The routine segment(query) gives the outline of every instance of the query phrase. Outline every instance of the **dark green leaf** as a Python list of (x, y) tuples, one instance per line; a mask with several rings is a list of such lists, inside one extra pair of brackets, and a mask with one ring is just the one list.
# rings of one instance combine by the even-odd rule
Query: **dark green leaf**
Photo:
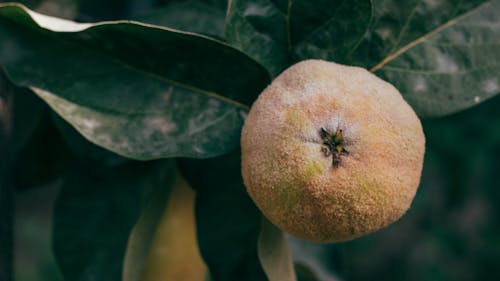
[(201, 254), (209, 268), (213, 281), (227, 281), (240, 280), (265, 281), (267, 279), (258, 259), (257, 248), (257, 243), (260, 230), (260, 213), (247, 194), (242, 180), (240, 166), (240, 149), (230, 154), (206, 160), (193, 160), (183, 159), (180, 163), (181, 170), (189, 183), (197, 191), (195, 206), (195, 210), (198, 240)]
[(44, 106), (43, 102), (30, 91), (26, 89), (15, 87), (14, 90), (13, 102), (12, 135), (13, 146), (17, 152), (28, 142), (40, 120)]
[[(159, 194), (158, 192), (155, 197), (151, 197), (149, 202), (143, 209), (140, 216), (129, 237), (126, 254), (124, 260), (123, 281), (139, 281), (146, 266), (157, 228), (161, 221), (161, 219), (164, 214), (165, 206), (168, 200), (166, 200), (164, 192), (166, 185)], [(170, 170), (170, 183), (172, 185), (174, 177)]]
[(224, 25), (227, 1), (223, 0), (212, 1), (204, 0), (189, 0), (187, 1), (174, 1), (167, 4), (166, 6), (154, 11), (153, 13), (135, 18), (135, 20), (147, 23), (164, 26), (181, 30), (203, 34), (218, 37), (224, 37)]
[(231, 0), (229, 4), (226, 22), (226, 30), (225, 35), (229, 43), (243, 51), (258, 61), (267, 68), (272, 75), (276, 75), (288, 66), (290, 60), (289, 56), (286, 17), (286, 13), (278, 8), (272, 1), (268, 0), (246, 1), (248, 0)]
[(9, 150), (13, 153), (17, 152), (23, 148), (29, 140), (33, 133), (40, 119), (43, 107), (43, 103), (28, 90), (24, 88), (16, 87), (12, 82), (5, 74), (1, 64), (0, 65), (0, 138), (3, 138), (3, 141), (8, 141), (10, 146)]
[(430, 1), (408, 0), (381, 0), (373, 2), (373, 19), (367, 34), (363, 39), (359, 47), (353, 60), (357, 64), (369, 69), (389, 55), (399, 49), (434, 30), (449, 21), (475, 8), (479, 5), (488, 0), (478, 0), (466, 1), (456, 0)]
[(32, 134), (38, 120), (38, 114), (42, 104), (32, 95), (25, 90), (14, 86), (11, 82), (5, 75), (0, 64), (0, 280), (4, 281), (9, 281), (13, 280), (14, 259), (14, 240), (15, 186), (16, 158), (19, 150), (24, 146), (26, 142)]
[(180, 156), (204, 158), (222, 154), (238, 146), (240, 131), (245, 113), (261, 91), (269, 82), (268, 74), (263, 68), (240, 52), (220, 42), (205, 37), (132, 22), (116, 22), (92, 24), (81, 24), (38, 15), (21, 6), (4, 4), (0, 6), (0, 57), (10, 78), (18, 84), (32, 89), (59, 114), (91, 142), (124, 156), (137, 159), (147, 159)]
[[(50, 117), (49, 111), (45, 109), (39, 122), (31, 137), (27, 143), (19, 152), (16, 158), (15, 173), (15, 181), (17, 189), (25, 189), (41, 185), (57, 178), (63, 175), (74, 163), (74, 158), (69, 149), (54, 125)], [(31, 94), (30, 97), (37, 97)]]
[(142, 268), (139, 263), (133, 268), (124, 268), (124, 261), (129, 243), (140, 250), (129, 250), (128, 259), (136, 260), (143, 258), (144, 248), (148, 247), (151, 235), (130, 238), (131, 233), (151, 233), (147, 229), (154, 228), (158, 218), (162, 214), (175, 169), (170, 161), (167, 162), (130, 162), (110, 169), (94, 163), (80, 167), (65, 180), (62, 190), (57, 200), (55, 210), (53, 242), (56, 259), (64, 276), (65, 280), (77, 281), (98, 280), (120, 281), (125, 271), (135, 277)]
[(375, 2), (375, 19), (368, 35), (362, 43), (352, 62), (370, 69), (397, 87), (420, 116), (441, 116), (465, 109), (499, 93), (500, 61), (500, 18), (498, 14), (500, 7), (500, 0), (482, 1), (461, 1), (457, 0), (437, 1), (399, 1), (387, 0)]
[(13, 121), (13, 111), (14, 87), (0, 70), (0, 155), (1, 159), (0, 164), (0, 265), (0, 280), (12, 281), (14, 262), (13, 264), (14, 236), (13, 226), (14, 220), (14, 207), (15, 193), (13, 184), (12, 173), (13, 160), (15, 152), (14, 146), (12, 141)]
[(64, 143), (64, 144), (77, 159), (83, 161), (94, 161), (102, 164), (103, 163), (109, 166), (113, 166), (124, 163), (129, 160), (94, 144), (90, 142), (80, 135), (77, 130), (56, 114), (52, 113), (51, 115), (53, 124), (59, 132)]
[(302, 60), (311, 58), (329, 60), (344, 64), (360, 42), (368, 28), (372, 14), (372, 4), (370, 0), (363, 0), (349, 1), (347, 0), (295, 1), (290, 0), (291, 4), (290, 28), (291, 30), (291, 42), (296, 60)]
[(258, 253), (259, 259), (267, 276), (268, 276), (269, 281), (296, 281), (297, 279), (295, 273), (292, 256), (287, 241), (283, 232), (262, 216), (262, 227), (258, 242)]
[(240, 0), (234, 0), (230, 2), (226, 27), (226, 37), (230, 43), (247, 53), (268, 68), (274, 76), (295, 61), (313, 58), (318, 58), (343, 62), (354, 50), (367, 30), (371, 17), (371, 1), (367, 0), (348, 1), (342, 0), (333, 1), (329, 0), (314, 1), (298, 0), (293, 1), (273, 0), (260, 0), (256, 1)]

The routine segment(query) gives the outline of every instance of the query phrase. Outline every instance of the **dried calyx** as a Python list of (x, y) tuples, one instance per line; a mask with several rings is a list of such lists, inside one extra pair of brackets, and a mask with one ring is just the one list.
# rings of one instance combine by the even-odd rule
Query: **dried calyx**
[(340, 166), (342, 160), (340, 156), (345, 156), (350, 153), (345, 149), (344, 145), (343, 130), (338, 128), (335, 133), (331, 134), (325, 129), (321, 127), (320, 133), (323, 143), (321, 150), (326, 157), (332, 156), (332, 166), (336, 168)]

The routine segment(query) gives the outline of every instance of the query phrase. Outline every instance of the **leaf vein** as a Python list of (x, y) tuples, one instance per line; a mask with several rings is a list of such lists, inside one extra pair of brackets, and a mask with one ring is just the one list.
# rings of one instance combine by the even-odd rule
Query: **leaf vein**
[(392, 53), (386, 57), (381, 61), (370, 69), (370, 72), (375, 72), (382, 68), (389, 62), (393, 60), (410, 49), (416, 46), (425, 41), (436, 34), (454, 25), (461, 19), (465, 18), (471, 14), (476, 12), (482, 8), (491, 2), (486, 2), (472, 10), (454, 19), (452, 19), (440, 26), (409, 43), (398, 50)]
[(438, 75), (463, 74), (467, 74), (473, 72), (482, 71), (492, 69), (499, 69), (500, 71), (500, 64), (496, 65), (493, 65), (480, 67), (470, 68), (465, 70), (459, 71), (447, 72), (443, 71), (423, 70), (409, 69), (405, 68), (388, 66), (384, 67), (385, 72), (386, 71), (399, 72), (416, 74), (429, 75)]

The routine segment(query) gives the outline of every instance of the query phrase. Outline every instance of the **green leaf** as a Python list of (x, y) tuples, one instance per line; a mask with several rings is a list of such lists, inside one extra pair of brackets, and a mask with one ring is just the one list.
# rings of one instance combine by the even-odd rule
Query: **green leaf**
[(227, 6), (227, 1), (223, 0), (195, 0), (181, 1), (177, 1), (169, 2), (166, 6), (156, 10), (152, 13), (134, 18), (134, 20), (151, 24), (164, 26), (190, 32), (198, 33), (221, 38), (224, 36), (224, 25)]
[(284, 233), (265, 218), (262, 216), (262, 227), (258, 242), (258, 251), (259, 259), (269, 280), (270, 281), (296, 281), (297, 279), (295, 272), (292, 256)]
[[(27, 142), (19, 152), (16, 158), (15, 171), (15, 183), (17, 189), (25, 189), (40, 186), (62, 176), (76, 162), (70, 151), (51, 119), (47, 108), (44, 108), (39, 121), (32, 135)], [(30, 94), (29, 97), (38, 99), (35, 95)], [(31, 112), (25, 108), (26, 113)]]
[[(127, 251), (125, 256), (123, 270), (123, 281), (137, 281), (141, 280), (142, 274), (146, 267), (150, 251), (154, 241), (154, 237), (158, 226), (164, 213), (165, 207), (167, 201), (164, 192), (166, 185), (162, 190), (160, 194), (155, 194), (161, 196), (151, 197), (150, 201), (143, 209), (140, 217), (130, 234), (127, 247)], [(170, 184), (174, 183), (172, 174), (170, 174)]]
[(258, 258), (257, 245), (260, 228), (260, 213), (247, 194), (242, 180), (240, 166), (240, 150), (236, 150), (230, 154), (205, 160), (181, 159), (180, 164), (181, 171), (189, 183), (196, 191), (195, 211), (198, 242), (201, 254), (207, 265), (214, 281), (252, 280), (265, 281), (267, 279)]
[(93, 161), (110, 166), (118, 165), (129, 161), (129, 159), (120, 156), (90, 142), (79, 134), (77, 130), (55, 113), (51, 113), (52, 122), (60, 134), (65, 146), (67, 147), (75, 158), (80, 161), (86, 161), (88, 162)]
[(0, 166), (0, 255), (0, 280), (4, 280), (9, 281), (13, 280), (14, 238), (14, 233), (13, 229), (14, 221), (14, 212), (15, 190), (13, 184), (13, 179), (12, 175), (13, 169), (13, 161), (15, 153), (15, 142), (12, 137), (14, 128), (13, 127), (15, 114), (13, 108), (15, 88), (0, 70), (0, 153), (1, 157)]
[(291, 42), (296, 60), (315, 59), (321, 59), (334, 61), (340, 63), (345, 63), (360, 42), (368, 28), (372, 14), (372, 4), (370, 0), (366, 0), (346, 1), (348, 0), (294, 1), (290, 0), (291, 10), (290, 24), (291, 34)]
[(37, 126), (40, 121), (44, 107), (44, 103), (30, 91), (26, 89), (17, 87), (8, 82), (12, 88), (12, 112), (11, 123), (12, 121), (11, 134), (12, 148), (17, 152), (21, 150), (27, 144), (34, 133)]
[(10, 78), (19, 85), (29, 87), (86, 138), (96, 144), (123, 156), (143, 160), (179, 156), (203, 158), (222, 154), (238, 146), (241, 128), (245, 114), (254, 100), (270, 80), (266, 71), (258, 64), (239, 51), (218, 41), (202, 36), (134, 22), (124, 21), (90, 24), (81, 24), (40, 15), (14, 4), (2, 4), (0, 8), (0, 57)]
[(421, 117), (433, 117), (447, 115), (470, 107), (499, 93), (500, 61), (500, 18), (498, 14), (500, 7), (500, 0), (482, 1), (397, 1), (388, 0), (375, 2), (375, 19), (368, 35), (357, 51), (352, 62), (370, 69), (378, 75), (396, 86)]
[(272, 1), (268, 0), (246, 1), (248, 0), (231, 0), (229, 4), (226, 22), (225, 37), (228, 42), (239, 49), (248, 54), (265, 66), (272, 75), (275, 76), (288, 66), (290, 60), (288, 48), (287, 26), (285, 19), (285, 15)]
[[(171, 162), (130, 162), (110, 169), (92, 162), (82, 166), (66, 179), (56, 202), (54, 218), (53, 246), (56, 258), (65, 280), (77, 281), (98, 280), (122, 281), (123, 271), (137, 277), (143, 266), (139, 263), (132, 268), (123, 268), (131, 263), (124, 261), (127, 254), (127, 260), (136, 261), (144, 257), (144, 253), (150, 242), (151, 235), (148, 235), (155, 226), (163, 211), (175, 170)], [(138, 237), (132, 233), (145, 233), (143, 237)], [(131, 250), (127, 247), (132, 245), (135, 249)]]
[(371, 17), (371, 1), (367, 0), (348, 1), (340, 0), (333, 1), (329, 0), (314, 1), (298, 0), (259, 0), (255, 1), (241, 0), (232, 0), (229, 5), (226, 29), (226, 38), (233, 45), (247, 53), (265, 66), (275, 76), (292, 63), (301, 60), (315, 58), (343, 62), (354, 50), (367, 30)]

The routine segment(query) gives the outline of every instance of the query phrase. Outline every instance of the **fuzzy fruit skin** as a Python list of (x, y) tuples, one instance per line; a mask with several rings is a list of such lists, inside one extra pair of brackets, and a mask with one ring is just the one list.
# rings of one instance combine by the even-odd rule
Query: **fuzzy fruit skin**
[[(425, 138), (420, 121), (413, 110), (405, 101), (396, 88), (364, 69), (318, 60), (308, 60), (296, 64), (285, 71), (266, 88), (253, 105), (243, 127), (241, 142), (243, 179), (249, 195), (267, 218), (281, 229), (299, 238), (316, 242), (336, 242), (349, 240), (375, 231), (390, 224), (400, 218), (410, 206), (420, 181), (425, 147)], [(320, 133), (321, 127), (333, 134), (341, 129), (347, 155), (342, 155), (339, 166), (332, 165), (332, 157), (322, 152), (323, 143)]]

